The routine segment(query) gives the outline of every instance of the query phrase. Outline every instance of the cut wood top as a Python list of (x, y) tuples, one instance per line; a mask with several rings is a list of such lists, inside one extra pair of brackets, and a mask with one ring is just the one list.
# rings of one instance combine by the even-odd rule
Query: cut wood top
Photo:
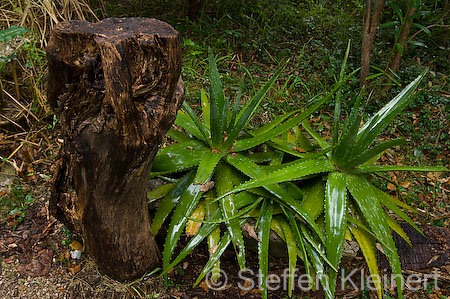
[(142, 34), (143, 35), (157, 35), (162, 38), (169, 38), (178, 37), (178, 32), (170, 25), (162, 21), (152, 18), (143, 18), (134, 17), (130, 18), (111, 18), (105, 19), (96, 23), (91, 23), (86, 21), (80, 20), (59, 23), (54, 29), (55, 33), (67, 34), (76, 32), (81, 33), (94, 34), (103, 37), (109, 41), (122, 40)]

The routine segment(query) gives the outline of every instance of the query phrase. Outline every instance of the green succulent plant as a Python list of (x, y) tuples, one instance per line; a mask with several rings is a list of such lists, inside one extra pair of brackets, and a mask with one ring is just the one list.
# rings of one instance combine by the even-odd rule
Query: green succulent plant
[[(289, 256), (291, 274), (295, 270), (298, 255), (305, 262), (308, 273), (310, 272), (309, 255), (315, 273), (325, 272), (324, 261), (334, 268), (327, 259), (319, 244), (325, 241), (321, 230), (315, 221), (317, 207), (309, 202), (316, 199), (311, 196), (304, 196), (301, 189), (292, 183), (272, 184), (236, 194), (230, 193), (236, 186), (251, 178), (263, 177), (282, 163), (284, 157), (310, 159), (326, 154), (327, 150), (314, 153), (304, 153), (298, 150), (298, 144), (289, 143), (276, 136), (285, 135), (292, 127), (301, 144), (305, 137), (294, 127), (307, 118), (335, 94), (354, 72), (346, 77), (342, 76), (329, 92), (320, 97), (315, 97), (315, 104), (305, 111), (295, 111), (281, 116), (259, 128), (250, 131), (247, 125), (253, 116), (260, 103), (286, 66), (286, 62), (254, 97), (242, 109), (240, 103), (243, 85), (241, 84), (233, 105), (230, 104), (224, 94), (214, 58), (210, 52), (209, 56), (210, 80), (210, 101), (203, 90), (201, 94), (202, 118), (198, 117), (187, 103), (183, 103), (183, 111), (179, 111), (175, 122), (182, 130), (171, 129), (168, 134), (176, 143), (160, 149), (157, 154), (153, 163), (151, 177), (162, 177), (172, 182), (149, 192), (149, 200), (163, 198), (153, 220), (151, 232), (157, 234), (165, 220), (172, 214), (165, 241), (163, 253), (163, 274), (175, 266), (206, 238), (209, 247), (210, 257), (194, 285), (198, 284), (211, 269), (214, 279), (218, 278), (220, 257), (229, 245), (233, 245), (240, 269), (245, 269), (245, 245), (241, 227), (249, 217), (257, 220), (259, 268), (262, 275), (262, 295), (267, 298), (267, 290), (269, 235), (271, 229), (277, 232), (287, 245)], [(203, 223), (177, 257), (173, 259), (173, 254), (181, 235), (189, 220)], [(293, 279), (289, 283), (289, 295), (292, 291)], [(329, 289), (325, 279), (321, 279), (325, 289)], [(221, 231), (221, 223), (225, 223), (226, 229)], [(257, 148), (264, 144), (263, 151)], [(218, 196), (222, 196), (220, 200), (213, 200)]]
[[(412, 208), (379, 189), (371, 183), (371, 177), (380, 172), (397, 171), (450, 171), (444, 167), (423, 167), (388, 165), (380, 165), (375, 163), (385, 150), (393, 146), (402, 144), (403, 140), (398, 139), (381, 142), (376, 142), (377, 138), (389, 124), (410, 102), (417, 87), (427, 72), (423, 72), (391, 101), (375, 114), (360, 128), (361, 120), (360, 110), (361, 96), (357, 98), (354, 107), (345, 122), (341, 133), (339, 133), (340, 105), (338, 95), (336, 103), (333, 141), (329, 143), (313, 130), (306, 120), (302, 122), (304, 128), (324, 150), (331, 150), (325, 155), (309, 159), (305, 158), (282, 164), (268, 174), (245, 182), (221, 197), (270, 185), (306, 179), (318, 175), (325, 179), (321, 191), (315, 193), (315, 205), (323, 205), (324, 227), (324, 245), (329, 263), (326, 267), (330, 290), (325, 292), (327, 298), (333, 298), (336, 286), (337, 270), (341, 261), (346, 233), (351, 232), (360, 246), (373, 277), (379, 277), (379, 271), (377, 267), (375, 245), (379, 242), (390, 263), (396, 281), (399, 298), (402, 298), (401, 265), (391, 233), (391, 228), (409, 242), (408, 238), (397, 222), (385, 212), (385, 208), (392, 212), (421, 232), (402, 208), (412, 211)], [(374, 279), (378, 297), (383, 298), (381, 280)]]

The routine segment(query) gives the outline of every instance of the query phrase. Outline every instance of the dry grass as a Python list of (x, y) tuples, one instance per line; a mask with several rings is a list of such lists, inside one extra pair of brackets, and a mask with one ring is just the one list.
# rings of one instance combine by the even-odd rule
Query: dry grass
[(55, 24), (61, 21), (77, 19), (82, 20), (97, 20), (96, 16), (89, 6), (86, 1), (82, 0), (5, 0), (0, 8), (0, 21), (1, 27), (8, 28), (13, 25), (26, 27), (39, 36), (41, 48), (46, 47), (46, 37)]
[[(0, 131), (9, 136), (19, 133), (28, 136), (33, 136), (35, 132), (45, 132), (53, 114), (46, 101), (46, 89), (45, 78), (47, 74), (47, 67), (44, 50), (47, 44), (48, 37), (51, 30), (56, 24), (62, 21), (77, 19), (93, 21), (97, 21), (98, 19), (85, 0), (2, 0), (0, 6), (0, 28), (5, 29), (15, 26), (28, 28), (32, 31), (5, 43), (0, 43), (0, 47), (9, 47), (14, 55), (12, 59), (5, 61), (0, 61), (4, 67), (0, 73)], [(7, 161), (0, 161), (0, 166), (6, 162), (13, 162), (13, 156), (17, 153), (19, 148), (11, 149), (2, 149), (0, 157)]]

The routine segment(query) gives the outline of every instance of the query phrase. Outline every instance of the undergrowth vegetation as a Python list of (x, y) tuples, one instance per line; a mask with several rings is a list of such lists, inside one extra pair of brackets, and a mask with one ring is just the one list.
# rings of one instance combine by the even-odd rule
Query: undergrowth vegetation
[[(190, 1), (158, 1), (146, 2), (131, 0), (7, 1), (0, 5), (0, 84), (1, 168), (8, 164), (22, 180), (28, 180), (42, 161), (51, 163), (60, 144), (49, 137), (59, 122), (46, 103), (46, 64), (44, 48), (49, 31), (59, 21), (74, 19), (96, 20), (106, 17), (135, 16), (156, 17), (168, 22), (181, 32), (183, 54), (182, 77), (186, 84), (186, 101), (154, 162), (151, 177), (166, 180), (166, 184), (148, 193), (149, 202), (161, 201), (153, 219), (152, 234), (166, 232), (162, 273), (167, 274), (205, 240), (209, 253), (209, 259), (194, 285), (198, 285), (209, 271), (219, 280), (220, 257), (228, 247), (233, 248), (239, 268), (246, 269), (246, 234), (257, 241), (259, 266), (262, 276), (262, 295), (266, 298), (269, 266), (269, 232), (273, 231), (286, 243), (290, 272), (301, 262), (306, 272), (315, 275), (326, 274), (329, 279), (320, 279), (327, 298), (334, 297), (336, 275), (340, 265), (344, 240), (356, 240), (359, 244), (371, 274), (378, 274), (375, 248), (378, 243), (388, 257), (394, 273), (402, 273), (390, 230), (410, 241), (396, 221), (402, 219), (419, 230), (416, 224), (420, 222), (444, 226), (449, 224), (449, 176), (443, 173), (450, 164), (449, 13), (440, 1), (412, 1), (417, 13), (408, 17), (408, 2), (387, 1), (372, 51), (371, 73), (368, 88), (361, 90), (357, 74), (361, 57), (361, 23), (364, 3), (360, 1), (270, 1), (266, 0), (194, 1), (199, 7), (189, 7)], [(33, 199), (16, 186), (8, 193), (2, 193), (2, 214), (14, 216), (15, 223), (20, 222)], [(399, 43), (400, 31), (407, 23), (412, 24), (409, 39)], [(397, 71), (389, 69), (397, 50), (403, 58)], [(376, 282), (378, 298), (384, 297), (381, 282)], [(26, 153), (40, 153), (37, 162)], [(181, 240), (182, 234), (190, 237), (186, 245)], [(289, 280), (289, 297), (294, 282)], [(416, 171), (439, 171), (426, 174)]]

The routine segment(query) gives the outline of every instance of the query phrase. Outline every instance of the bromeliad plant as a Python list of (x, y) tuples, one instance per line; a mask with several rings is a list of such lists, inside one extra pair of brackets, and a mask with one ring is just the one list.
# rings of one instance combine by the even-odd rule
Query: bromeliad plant
[[(374, 280), (379, 298), (383, 298), (383, 290), (377, 266), (375, 244), (379, 243), (389, 260), (396, 281), (399, 298), (402, 298), (402, 272), (400, 262), (390, 229), (394, 230), (408, 242), (409, 240), (405, 233), (395, 220), (385, 212), (386, 208), (407, 222), (420, 232), (418, 228), (401, 208), (412, 210), (409, 206), (385, 193), (371, 183), (371, 177), (376, 176), (381, 172), (396, 171), (450, 171), (443, 167), (389, 166), (374, 164), (386, 149), (402, 144), (403, 140), (395, 139), (377, 143), (371, 147), (378, 137), (388, 125), (407, 105), (413, 97), (414, 92), (425, 75), (425, 71), (411, 83), (391, 101), (373, 116), (360, 128), (361, 119), (360, 112), (361, 95), (357, 98), (354, 107), (345, 122), (341, 133), (339, 133), (340, 104), (338, 95), (336, 102), (333, 139), (330, 143), (321, 138), (309, 125), (305, 120), (302, 124), (304, 128), (324, 150), (331, 150), (326, 156), (299, 159), (292, 162), (282, 164), (269, 174), (247, 181), (231, 191), (224, 194), (219, 199), (239, 192), (286, 182), (306, 179), (317, 175), (323, 177), (325, 182), (319, 191), (314, 193), (316, 200), (315, 204), (323, 206), (324, 226), (324, 245), (329, 264), (326, 268), (330, 292), (326, 292), (326, 298), (334, 298), (337, 273), (342, 255), (345, 237), (353, 235), (360, 246)], [(300, 247), (302, 243), (296, 243)]]
[[(309, 196), (292, 183), (270, 184), (237, 194), (229, 193), (237, 186), (249, 179), (263, 177), (281, 164), (284, 154), (293, 158), (316, 157), (324, 155), (327, 151), (310, 154), (303, 153), (276, 137), (285, 133), (305, 119), (336, 92), (355, 72), (339, 80), (330, 91), (304, 112), (295, 111), (279, 117), (258, 129), (250, 131), (247, 126), (264, 97), (282, 72), (287, 63), (283, 65), (256, 95), (241, 109), (240, 102), (243, 86), (242, 82), (232, 107), (224, 94), (214, 58), (209, 53), (210, 83), (210, 101), (203, 90), (201, 95), (202, 119), (198, 117), (187, 103), (183, 103), (183, 111), (179, 111), (175, 124), (183, 130), (171, 130), (167, 133), (176, 143), (160, 149), (153, 163), (152, 177), (158, 176), (170, 180), (170, 184), (166, 184), (148, 193), (149, 200), (163, 198), (153, 220), (151, 232), (157, 234), (165, 220), (172, 214), (165, 241), (163, 253), (163, 275), (175, 266), (195, 248), (202, 240), (207, 239), (210, 253), (210, 258), (194, 285), (198, 284), (211, 269), (214, 280), (218, 278), (220, 257), (229, 244), (233, 244), (240, 268), (245, 270), (245, 245), (241, 227), (249, 217), (257, 219), (258, 234), (250, 228), (250, 234), (258, 240), (259, 265), (262, 276), (262, 296), (267, 298), (268, 253), (270, 228), (275, 231), (286, 241), (289, 254), (291, 272), (295, 270), (298, 255), (306, 262), (308, 274), (310, 270), (308, 255), (316, 273), (325, 272), (324, 261), (332, 268), (336, 270), (332, 263), (328, 261), (318, 244), (325, 241), (322, 232), (314, 220), (319, 215), (310, 208), (315, 205), (308, 198), (315, 200), (314, 196)], [(175, 259), (172, 258), (179, 239), (185, 228), (187, 236), (193, 236)], [(276, 151), (256, 151), (255, 148), (263, 144)], [(184, 174), (180, 179), (167, 178), (173, 174)], [(323, 287), (329, 290), (326, 280), (322, 279)], [(290, 294), (293, 284), (293, 274), (289, 284)], [(226, 230), (221, 231), (221, 223), (225, 223)], [(221, 200), (213, 200), (220, 195)]]

